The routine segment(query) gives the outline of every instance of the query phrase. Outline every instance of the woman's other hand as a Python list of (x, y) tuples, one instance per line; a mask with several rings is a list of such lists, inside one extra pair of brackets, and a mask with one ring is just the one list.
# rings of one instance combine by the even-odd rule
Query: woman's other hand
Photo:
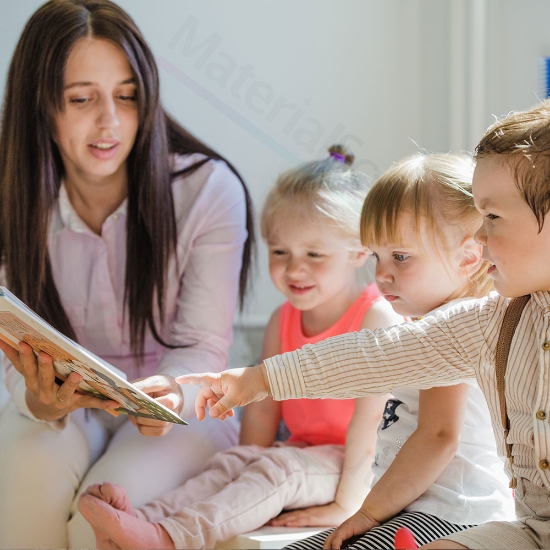
[(26, 402), (30, 411), (36, 418), (47, 421), (59, 420), (68, 414), (79, 408), (93, 408), (111, 410), (120, 406), (116, 401), (103, 399), (87, 394), (78, 393), (77, 389), (83, 377), (73, 371), (61, 385), (56, 384), (56, 375), (51, 357), (42, 351), (36, 357), (30, 345), (24, 342), (19, 342), (18, 351), (0, 339), (0, 349), (12, 363), (17, 371), (24, 377), (27, 390), (26, 395)]
[[(183, 396), (181, 389), (173, 377), (160, 374), (136, 380), (132, 382), (136, 387), (168, 408), (178, 414), (181, 412), (184, 403)], [(145, 418), (134, 416), (129, 416), (130, 420), (138, 429), (142, 435), (149, 436), (160, 436), (164, 435), (170, 431), (174, 424), (170, 422)]]

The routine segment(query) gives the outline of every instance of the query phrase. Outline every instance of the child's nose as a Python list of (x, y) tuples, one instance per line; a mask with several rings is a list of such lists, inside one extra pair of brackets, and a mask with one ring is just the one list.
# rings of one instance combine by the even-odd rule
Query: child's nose
[(376, 281), (381, 283), (388, 282), (393, 282), (393, 276), (391, 270), (383, 265), (382, 263), (378, 262), (376, 266), (375, 275)]
[(303, 270), (303, 263), (300, 259), (296, 258), (290, 258), (288, 261), (286, 269), (287, 274), (291, 275), (292, 274), (296, 274)]
[(486, 246), (486, 239), (485, 222), (482, 223), (482, 224), (475, 233), (474, 236), (474, 240), (479, 244)]

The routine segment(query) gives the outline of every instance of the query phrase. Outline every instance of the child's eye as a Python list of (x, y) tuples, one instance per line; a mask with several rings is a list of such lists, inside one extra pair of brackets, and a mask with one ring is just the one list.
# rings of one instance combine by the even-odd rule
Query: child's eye
[(371, 252), (371, 255), (377, 260), (375, 261), (379, 261), (380, 260), (378, 254), (374, 252)]
[(396, 253), (396, 254), (393, 255), (394, 259), (398, 261), (398, 262), (402, 262), (406, 260), (409, 257), (407, 256), (409, 255)]
[(278, 249), (273, 249), (271, 252), (271, 254), (278, 256), (284, 255), (286, 251)]
[(498, 218), (498, 216), (491, 214), (487, 214), (486, 218), (487, 217), (490, 220), (494, 220)]
[(309, 252), (308, 255), (309, 257), (314, 258), (321, 258), (322, 256), (323, 255), (317, 252)]
[(77, 98), (73, 98), (69, 99), (69, 102), (73, 104), (83, 104), (89, 99), (86, 97), (81, 97)]

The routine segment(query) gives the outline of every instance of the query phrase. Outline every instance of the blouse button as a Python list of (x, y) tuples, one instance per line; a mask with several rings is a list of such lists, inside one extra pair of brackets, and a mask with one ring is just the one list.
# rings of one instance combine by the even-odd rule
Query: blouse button
[(541, 420), (545, 420), (546, 419), (546, 415), (545, 411), (541, 410), (538, 410), (536, 414), (537, 419)]
[(542, 346), (543, 350), (545, 351), (549, 351), (550, 349), (550, 342), (546, 341), (548, 342), (545, 342)]
[(539, 467), (544, 470), (547, 470), (550, 466), (550, 464), (548, 460), (546, 459), (544, 459), (539, 461)]

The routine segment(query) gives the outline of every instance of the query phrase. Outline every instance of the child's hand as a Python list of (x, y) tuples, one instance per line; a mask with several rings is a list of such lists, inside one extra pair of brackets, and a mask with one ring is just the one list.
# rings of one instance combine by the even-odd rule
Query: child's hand
[(255, 401), (261, 401), (271, 394), (265, 368), (262, 363), (260, 366), (227, 370), (220, 373), (205, 373), (180, 376), (175, 379), (179, 384), (194, 384), (201, 385), (201, 389), (196, 399), (195, 410), (198, 420), (203, 420), (206, 415), (206, 410), (208, 406), (212, 418), (224, 419), (228, 416), (233, 416), (233, 407), (242, 406)]
[(295, 510), (283, 513), (268, 522), (268, 525), (277, 526), (300, 527), (318, 527), (338, 525), (348, 517), (348, 513), (342, 508), (334, 502), (327, 505), (310, 507), (305, 509)]
[(381, 524), (360, 510), (345, 521), (333, 532), (326, 539), (323, 547), (325, 550), (336, 549), (340, 549), (344, 541), (354, 536), (361, 535), (375, 527), (377, 527)]

